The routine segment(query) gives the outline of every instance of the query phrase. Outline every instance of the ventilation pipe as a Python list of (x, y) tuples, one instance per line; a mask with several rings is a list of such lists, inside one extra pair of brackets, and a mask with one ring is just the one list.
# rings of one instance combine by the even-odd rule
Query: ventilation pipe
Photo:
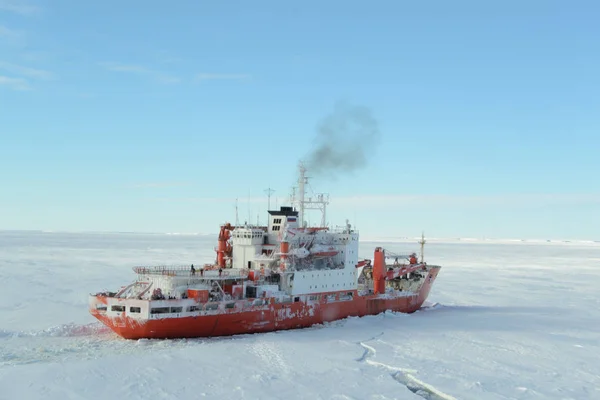
[(375, 294), (385, 294), (385, 252), (383, 248), (377, 247), (374, 253), (373, 272), (374, 290)]

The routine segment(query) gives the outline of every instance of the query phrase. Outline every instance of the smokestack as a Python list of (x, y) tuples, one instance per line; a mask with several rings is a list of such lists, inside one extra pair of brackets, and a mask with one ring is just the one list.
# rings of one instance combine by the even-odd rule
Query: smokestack
[(366, 166), (369, 154), (375, 149), (379, 141), (380, 134), (378, 125), (369, 108), (362, 106), (354, 106), (339, 102), (332, 113), (324, 118), (318, 126), (316, 139), (316, 147), (306, 158), (306, 167), (312, 176), (323, 175), (333, 176), (339, 173), (343, 174), (352, 172)]

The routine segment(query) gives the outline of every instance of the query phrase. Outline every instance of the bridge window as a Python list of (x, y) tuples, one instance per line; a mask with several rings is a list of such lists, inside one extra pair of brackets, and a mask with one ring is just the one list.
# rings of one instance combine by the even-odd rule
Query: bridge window
[(125, 310), (125, 306), (114, 305), (112, 306), (111, 307), (111, 311), (118, 312), (124, 312)]
[(141, 307), (130, 307), (130, 313), (141, 313)]

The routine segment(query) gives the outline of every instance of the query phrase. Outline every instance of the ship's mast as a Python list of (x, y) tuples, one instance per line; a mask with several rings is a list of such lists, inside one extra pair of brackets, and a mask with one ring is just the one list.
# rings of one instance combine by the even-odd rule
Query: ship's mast
[(304, 201), (304, 210), (317, 210), (321, 211), (322, 215), (321, 223), (320, 227), (324, 227), (327, 225), (326, 216), (326, 208), (329, 203), (329, 194), (320, 193), (316, 195), (316, 200), (311, 197)]
[(296, 188), (295, 186), (291, 188), (291, 191), (289, 199), (290, 203), (294, 205), (296, 204)]
[(235, 225), (236, 227), (239, 226), (238, 206), (238, 200), (236, 197), (235, 206)]
[(304, 208), (305, 186), (306, 179), (305, 175), (306, 169), (301, 161), (299, 164), (299, 181), (298, 179), (299, 197), (298, 201), (299, 203), (299, 218), (300, 226), (303, 227), (304, 225)]
[(306, 169), (301, 161), (299, 164), (298, 194), (298, 198), (296, 201), (296, 195), (295, 188), (292, 188), (292, 202), (298, 204), (300, 226), (304, 227), (306, 223), (304, 214), (306, 210), (318, 210), (322, 212), (321, 227), (325, 227), (327, 225), (326, 214), (326, 208), (329, 203), (329, 195), (324, 193), (315, 194), (316, 198), (310, 197), (306, 201), (306, 192), (305, 185), (308, 184), (308, 177), (305, 175)]
[(268, 206), (267, 210), (271, 210), (270, 206), (270, 202), (271, 194), (272, 194), (276, 191), (275, 190), (269, 187), (270, 188), (265, 189), (265, 193), (267, 194), (268, 198)]
[(424, 245), (426, 242), (424, 238), (424, 232), (422, 232), (421, 242), (420, 240), (419, 244), (421, 245), (421, 263), (423, 263), (424, 259)]

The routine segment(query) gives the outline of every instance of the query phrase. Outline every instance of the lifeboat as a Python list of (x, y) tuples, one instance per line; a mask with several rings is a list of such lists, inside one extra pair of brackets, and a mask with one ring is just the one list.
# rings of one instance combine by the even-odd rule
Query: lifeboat
[(310, 249), (310, 255), (317, 258), (330, 257), (337, 255), (340, 252), (333, 246), (316, 245)]
[(307, 249), (303, 247), (299, 247), (299, 248), (292, 249), (290, 252), (290, 254), (298, 258), (304, 258), (311, 254)]

